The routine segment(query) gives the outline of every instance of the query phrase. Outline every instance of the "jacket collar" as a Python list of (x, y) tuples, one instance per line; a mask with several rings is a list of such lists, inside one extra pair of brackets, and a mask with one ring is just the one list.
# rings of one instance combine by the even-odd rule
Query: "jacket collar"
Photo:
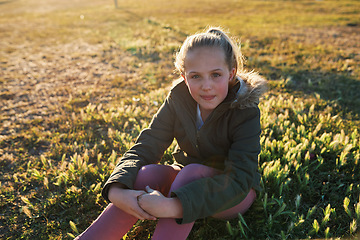
[(244, 72), (240, 73), (237, 77), (240, 86), (236, 92), (236, 96), (231, 104), (231, 108), (236, 108), (243, 109), (248, 108), (255, 107), (259, 104), (259, 99), (263, 93), (267, 91), (267, 84), (266, 80), (257, 73), (252, 71), (253, 72)]

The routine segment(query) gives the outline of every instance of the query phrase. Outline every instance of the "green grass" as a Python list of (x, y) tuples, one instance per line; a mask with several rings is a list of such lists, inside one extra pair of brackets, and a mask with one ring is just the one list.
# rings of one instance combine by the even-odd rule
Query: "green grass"
[[(241, 40), (242, 51), (246, 57), (246, 68), (260, 72), (269, 81), (270, 89), (261, 102), (263, 135), (261, 139), (262, 149), (259, 163), (263, 188), (249, 212), (229, 222), (207, 218), (196, 222), (188, 239), (277, 239), (348, 238), (355, 235), (360, 225), (360, 117), (360, 69), (359, 47), (360, 40), (359, 1), (214, 1), (175, 1), (156, 0), (148, 2), (139, 0), (127, 1), (119, 0), (117, 10), (111, 2), (99, 0), (90, 2), (52, 1), (19, 1), (0, 2), (0, 172), (0, 239), (69, 239), (85, 229), (107, 205), (100, 195), (101, 188), (113, 169), (118, 159), (134, 142), (139, 132), (148, 124), (165, 97), (176, 75), (173, 69), (174, 54), (186, 36), (211, 25), (221, 25)], [(127, 235), (127, 239), (149, 239), (155, 226), (151, 221), (139, 221)], [(171, 163), (172, 146), (163, 157), (163, 163)]]

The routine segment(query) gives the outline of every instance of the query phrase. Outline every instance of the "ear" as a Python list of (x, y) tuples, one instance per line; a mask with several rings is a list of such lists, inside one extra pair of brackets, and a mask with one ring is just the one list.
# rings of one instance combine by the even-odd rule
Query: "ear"
[(236, 74), (236, 70), (234, 67), (230, 72), (230, 76), (229, 81), (232, 81), (234, 78)]

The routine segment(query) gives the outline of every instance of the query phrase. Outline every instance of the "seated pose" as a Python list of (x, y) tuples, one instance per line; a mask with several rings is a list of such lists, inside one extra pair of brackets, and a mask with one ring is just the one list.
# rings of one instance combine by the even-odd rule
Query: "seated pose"
[[(186, 239), (191, 230), (195, 220), (207, 217), (226, 219), (234, 218), (248, 210), (256, 198), (256, 190), (260, 190), (260, 175), (258, 169), (258, 155), (261, 149), (260, 142), (260, 112), (258, 106), (260, 96), (266, 89), (266, 81), (256, 73), (243, 71), (243, 58), (236, 44), (219, 28), (209, 28), (208, 31), (190, 36), (186, 39), (176, 56), (175, 65), (181, 76), (170, 92), (148, 127), (141, 132), (134, 146), (124, 154), (103, 188), (102, 195), (110, 203), (98, 218), (76, 239), (119, 240), (128, 232), (138, 219), (158, 220), (152, 239), (170, 240), (177, 239)], [(178, 144), (173, 154), (174, 158), (174, 165), (164, 165), (158, 164), (167, 149), (175, 138)]]

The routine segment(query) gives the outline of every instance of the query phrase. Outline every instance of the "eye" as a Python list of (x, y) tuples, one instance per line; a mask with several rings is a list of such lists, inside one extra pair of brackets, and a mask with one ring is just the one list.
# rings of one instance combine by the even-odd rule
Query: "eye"
[(201, 76), (194, 74), (196, 75), (192, 75), (191, 78), (192, 79), (197, 79)]
[(213, 77), (220, 77), (222, 75), (218, 73), (213, 73)]

